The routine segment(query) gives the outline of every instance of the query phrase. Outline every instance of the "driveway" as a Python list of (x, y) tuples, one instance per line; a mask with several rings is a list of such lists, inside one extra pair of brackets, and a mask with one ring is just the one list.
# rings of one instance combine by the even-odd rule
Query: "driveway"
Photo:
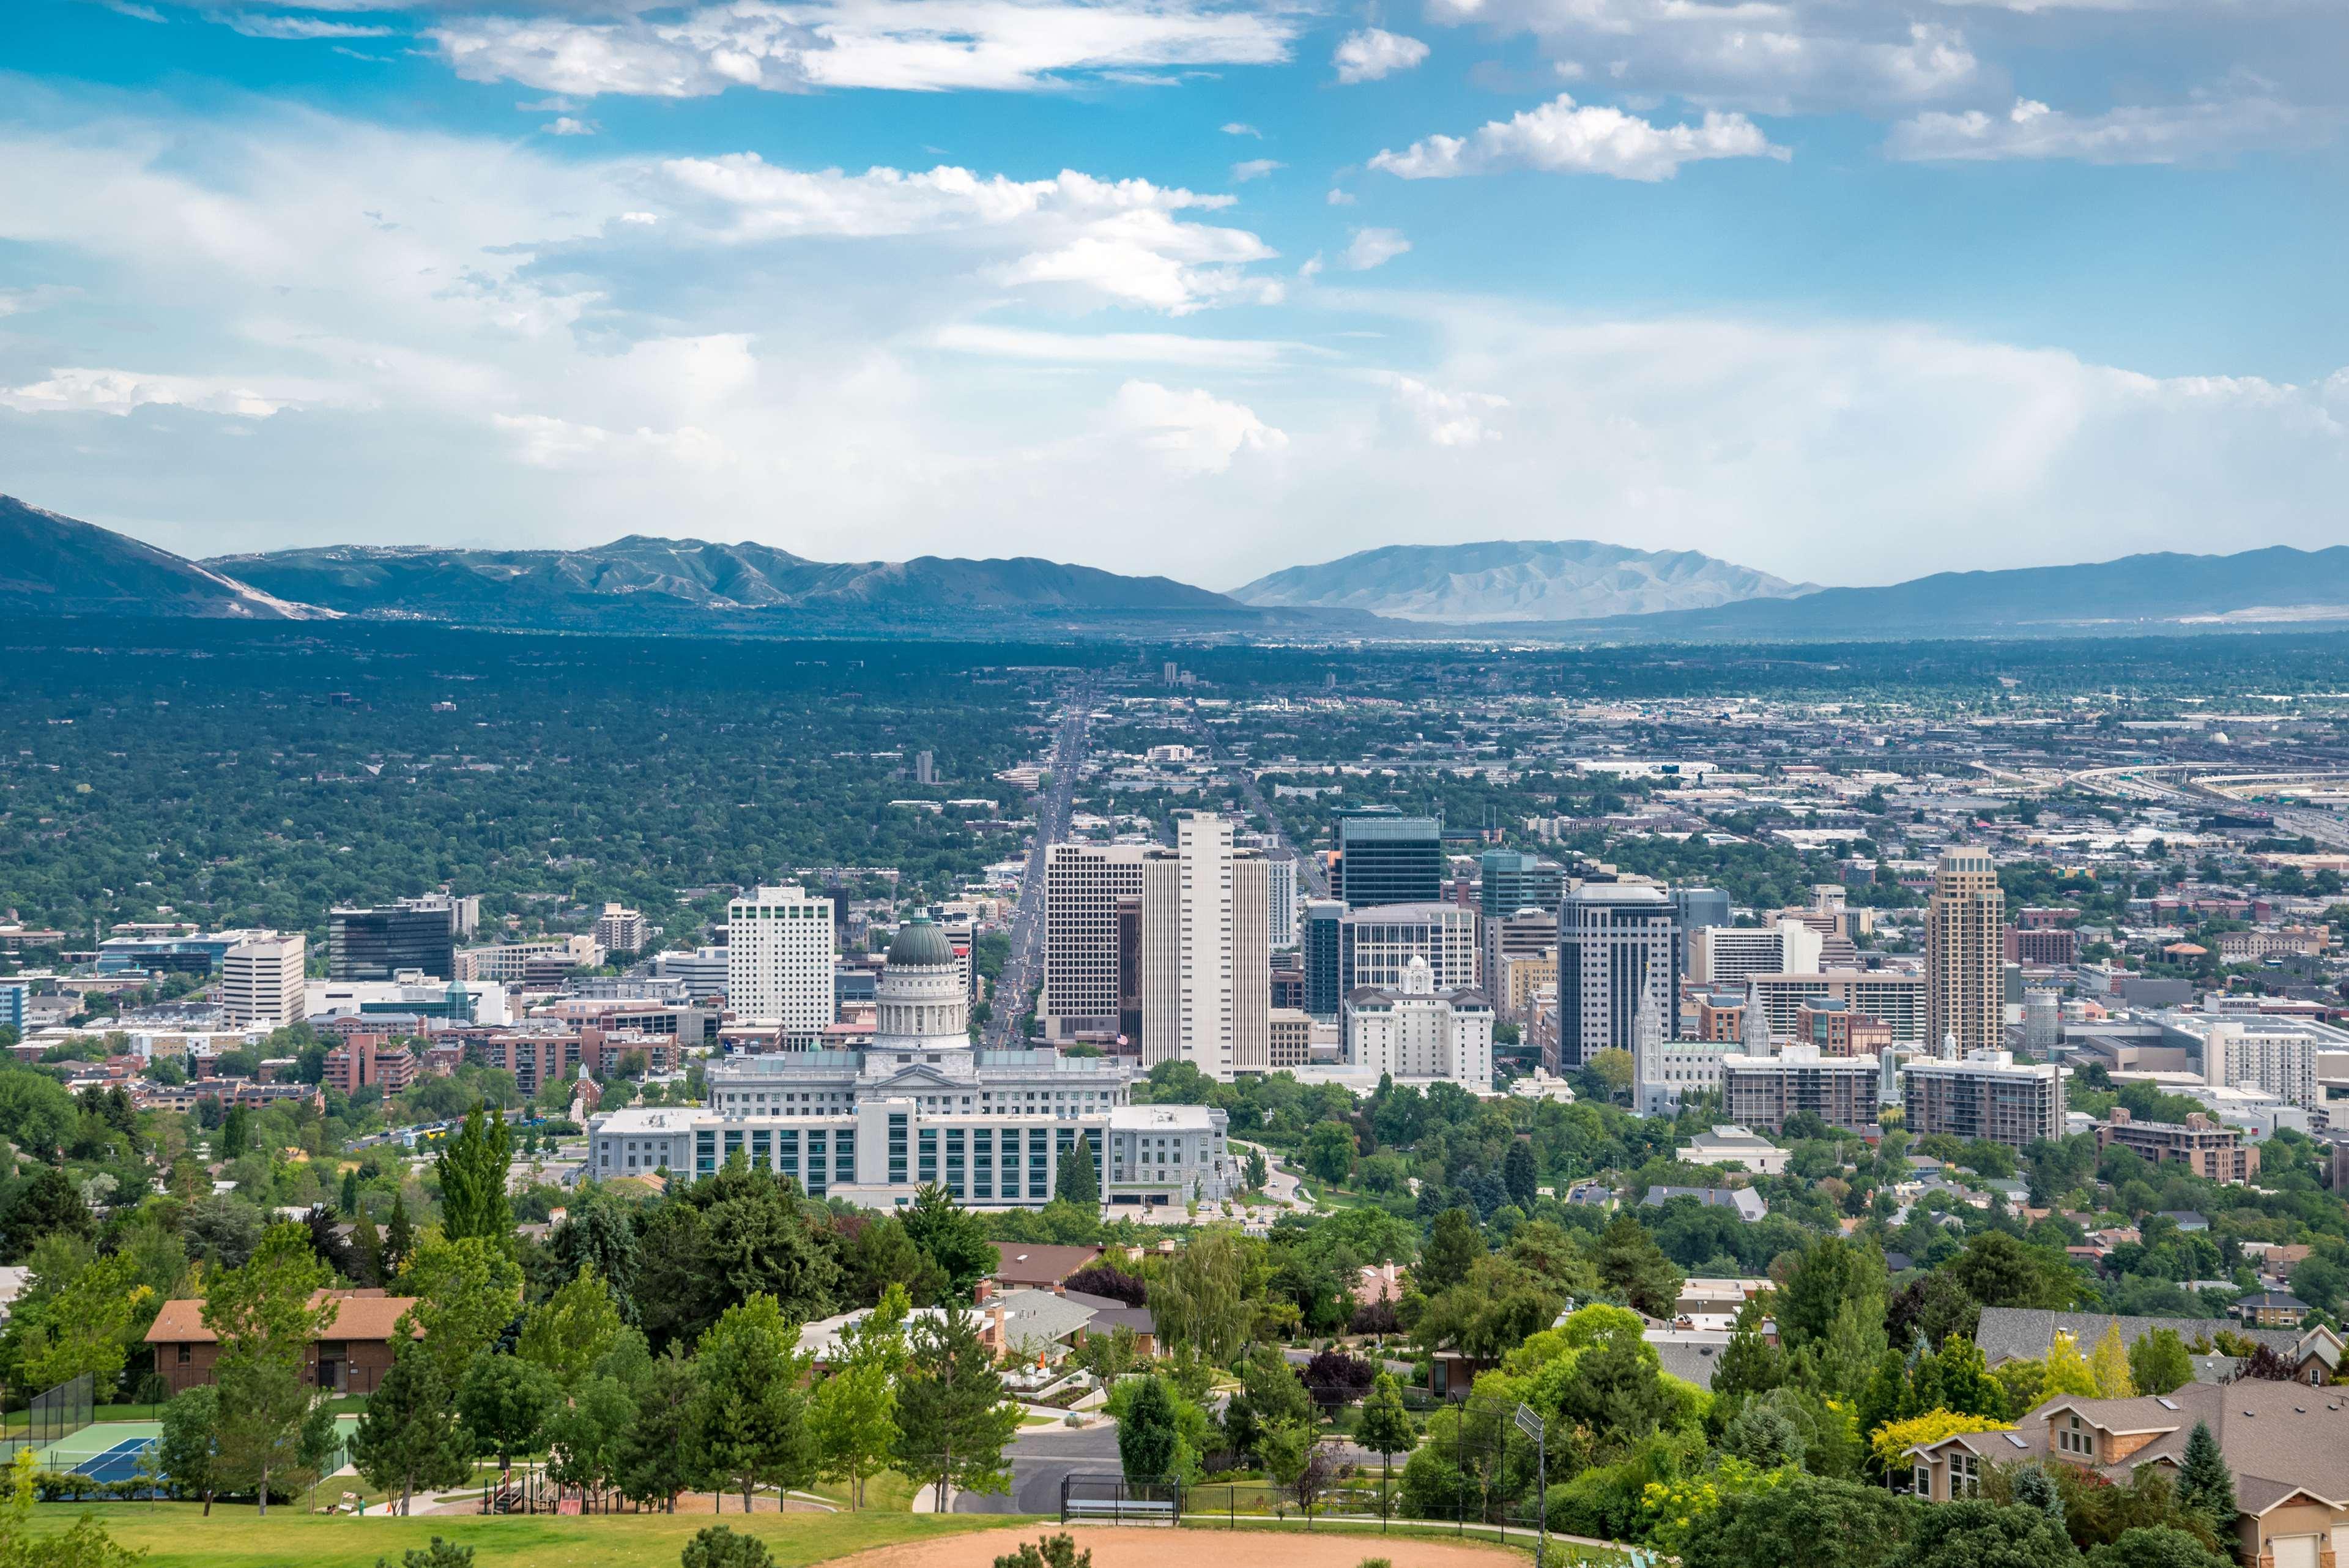
[(1059, 1515), (1062, 1479), (1071, 1474), (1119, 1475), (1116, 1423), (1104, 1420), (1082, 1428), (1030, 1428), (1017, 1436), (1007, 1452), (1014, 1478), (1009, 1494), (959, 1493), (953, 1499), (952, 1512)]

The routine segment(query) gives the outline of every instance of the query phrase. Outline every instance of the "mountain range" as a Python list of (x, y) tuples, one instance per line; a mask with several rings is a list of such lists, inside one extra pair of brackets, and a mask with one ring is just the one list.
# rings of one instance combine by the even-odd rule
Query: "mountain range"
[(1449, 545), (1394, 545), (1361, 552), (1322, 564), (1285, 568), (1232, 590), (1232, 598), (1260, 607), (1350, 608), (1396, 618), (1454, 625), (1512, 622), (1561, 622), (1706, 608), (1757, 598), (1788, 598), (1816, 591), (1814, 585), (1797, 584), (1693, 551), (1650, 552), (1593, 541), (1500, 541)]
[(744, 635), (1256, 637), (1298, 639), (1711, 642), (2054, 636), (2349, 624), (2349, 545), (2307, 552), (2280, 545), (2221, 556), (2149, 553), (2097, 564), (1942, 574), (1878, 587), (1815, 587), (1691, 552), (1645, 552), (1582, 541), (1391, 547), (1272, 574), (1226, 596), (1160, 576), (1133, 576), (1035, 558), (824, 563), (765, 545), (632, 536), (582, 550), (476, 550), (433, 546), (329, 546), (190, 560), (117, 533), (0, 495), (0, 615), (182, 617), (270, 620), (400, 618), (497, 628)]

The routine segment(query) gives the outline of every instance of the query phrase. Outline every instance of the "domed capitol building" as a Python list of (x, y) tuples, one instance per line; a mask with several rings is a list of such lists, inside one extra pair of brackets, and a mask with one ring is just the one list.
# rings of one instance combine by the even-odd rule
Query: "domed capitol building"
[(975, 1050), (968, 1036), (969, 1005), (956, 953), (945, 932), (925, 914), (900, 925), (875, 985), (875, 1034), (864, 1048), (732, 1055), (709, 1064), (707, 1105), (698, 1108), (629, 1107), (591, 1123), (591, 1172), (599, 1179), (664, 1172), (693, 1178), (711, 1174), (734, 1157), (793, 1178), (807, 1193), (882, 1209), (908, 1206), (920, 1188), (934, 1183), (973, 1208), (1040, 1207), (1051, 1198), (1060, 1158), (1082, 1140), (1093, 1155), (1103, 1200), (1113, 1208), (1219, 1201), (1238, 1189), (1240, 1173), (1226, 1147), (1225, 1113), (1206, 1107), (1132, 1105), (1135, 1068), (1119, 1057), (1063, 1055), (1056, 1049)]

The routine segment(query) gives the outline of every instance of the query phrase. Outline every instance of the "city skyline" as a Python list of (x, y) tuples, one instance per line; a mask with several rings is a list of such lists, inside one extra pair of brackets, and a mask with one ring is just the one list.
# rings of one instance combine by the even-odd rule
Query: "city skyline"
[(1729, 9), (1441, 0), (1398, 11), (1187, 3), (641, 5), (39, 4), (15, 18), (0, 167), (0, 457), (27, 497), (190, 554), (344, 542), (575, 546), (636, 532), (760, 540), (823, 560), (1022, 553), (1223, 587), (1373, 544), (1552, 536), (1700, 550), (1795, 579), (1877, 584), (1943, 569), (2104, 558), (2135, 550), (2332, 542), (2349, 355), (2338, 293), (2344, 21), (2322, 5), (1845, 4), (1782, 0)]

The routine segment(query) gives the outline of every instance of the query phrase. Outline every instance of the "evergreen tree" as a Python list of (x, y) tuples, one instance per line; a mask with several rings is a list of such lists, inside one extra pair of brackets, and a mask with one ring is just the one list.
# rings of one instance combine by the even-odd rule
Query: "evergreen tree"
[(1596, 1258), (1599, 1273), (1609, 1288), (1622, 1296), (1633, 1308), (1652, 1318), (1671, 1319), (1684, 1276), (1662, 1251), (1646, 1228), (1630, 1212), (1619, 1212), (1599, 1236)]
[(1056, 1174), (1055, 1197), (1060, 1200), (1089, 1207), (1097, 1206), (1101, 1200), (1096, 1162), (1090, 1145), (1081, 1137), (1060, 1158)]
[(363, 1205), (357, 1210), (349, 1248), (349, 1251), (354, 1269), (354, 1282), (363, 1287), (380, 1287), (387, 1280), (384, 1241), (371, 1216)]
[(1392, 1490), (1393, 1456), (1411, 1453), (1417, 1446), (1418, 1429), (1402, 1401), (1400, 1386), (1392, 1373), (1381, 1372), (1375, 1379), (1369, 1396), (1363, 1402), (1353, 1439), (1361, 1447), (1381, 1455), (1382, 1461), (1382, 1499)]
[(1133, 1483), (1155, 1482), (1173, 1470), (1181, 1438), (1174, 1396), (1161, 1376), (1152, 1374), (1144, 1376), (1118, 1424), (1117, 1439), (1122, 1469), (1126, 1480)]
[(1474, 1216), (1464, 1208), (1450, 1208), (1438, 1214), (1414, 1274), (1414, 1281), (1421, 1292), (1431, 1296), (1465, 1281), (1474, 1263), (1485, 1253), (1485, 1247)]
[(945, 1272), (951, 1293), (967, 1301), (978, 1281), (994, 1272), (999, 1265), (999, 1255), (977, 1216), (955, 1202), (944, 1188), (930, 1183), (918, 1189), (914, 1206), (905, 1213), (903, 1223), (913, 1242)]
[(694, 1412), (694, 1448), (712, 1476), (724, 1475), (739, 1488), (747, 1515), (755, 1491), (767, 1484), (782, 1490), (805, 1484), (814, 1478), (815, 1459), (808, 1437), (802, 1385), (808, 1361), (797, 1350), (797, 1325), (786, 1322), (774, 1297), (761, 1294), (730, 1308), (700, 1338), (697, 1350), (701, 1386)]
[(630, 1389), (636, 1411), (620, 1444), (617, 1476), (622, 1493), (641, 1504), (654, 1504), (674, 1513), (676, 1497), (695, 1482), (688, 1450), (698, 1389), (698, 1370), (680, 1345), (671, 1344), (666, 1355), (652, 1361)]
[(1741, 1396), (1764, 1393), (1785, 1381), (1783, 1354), (1763, 1335), (1762, 1325), (1768, 1314), (1762, 1296), (1750, 1299), (1740, 1308), (1729, 1343), (1724, 1347), (1711, 1386), (1717, 1396)]
[(348, 1444), (352, 1462), (371, 1486), (400, 1495), (399, 1513), (408, 1514), (414, 1491), (461, 1484), (470, 1473), (471, 1444), (456, 1422), (451, 1392), (440, 1381), (434, 1365), (412, 1341), (402, 1344), (368, 1403)]
[(219, 1158), (223, 1161), (233, 1161), (243, 1157), (250, 1146), (250, 1113), (247, 1106), (238, 1104), (231, 1106), (225, 1114), (216, 1141), (216, 1147)]
[(481, 1238), (503, 1246), (511, 1240), (513, 1221), (506, 1187), (512, 1157), (512, 1131), (502, 1114), (491, 1112), (485, 1105), (477, 1105), (466, 1116), (459, 1133), (443, 1144), (435, 1159), (441, 1186), (442, 1233), (450, 1241)]
[(2012, 1497), (2015, 1504), (2035, 1509), (2050, 1517), (2060, 1526), (2065, 1521), (2065, 1511), (2062, 1496), (2053, 1478), (2044, 1467), (2027, 1464), (2016, 1471), (2012, 1486)]
[(2223, 1537), (2232, 1528), (2239, 1511), (2231, 1471), (2208, 1423), (2198, 1421), (2189, 1438), (2178, 1483), (2178, 1503), (2206, 1518), (2214, 1532)]
[(940, 1317), (924, 1320), (910, 1336), (910, 1355), (897, 1387), (899, 1469), (918, 1486), (936, 1486), (942, 1512), (953, 1490), (997, 1492), (1007, 1491), (1010, 1474), (1002, 1451), (1021, 1425), (1019, 1407), (1008, 1402), (992, 1356), (980, 1341), (970, 1314), (958, 1303), (948, 1304)]
[(396, 1193), (382, 1246), (384, 1277), (388, 1281), (397, 1276), (405, 1267), (414, 1250), (414, 1230), (404, 1202), (404, 1194)]
[(1532, 1213), (1537, 1196), (1537, 1168), (1530, 1143), (1522, 1137), (1510, 1141), (1503, 1163), (1503, 1181), (1512, 1203), (1524, 1212)]
[(359, 1210), (359, 1191), (357, 1171), (355, 1167), (345, 1171), (342, 1178), (339, 1208), (344, 1216), (355, 1216)]

